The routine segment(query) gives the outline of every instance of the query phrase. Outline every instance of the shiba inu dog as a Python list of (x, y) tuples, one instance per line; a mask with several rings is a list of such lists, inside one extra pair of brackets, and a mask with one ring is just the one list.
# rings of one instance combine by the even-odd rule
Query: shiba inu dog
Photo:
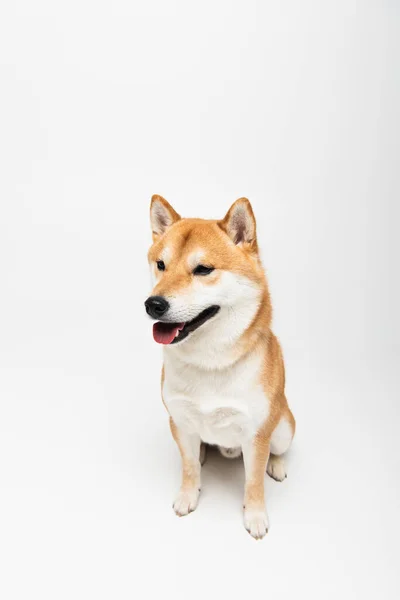
[(256, 233), (256, 221), (249, 201), (245, 197), (235, 201), (223, 220), (206, 220), (181, 217), (163, 197), (156, 195), (151, 200), (150, 212), (153, 241), (148, 256), (155, 287), (144, 305), (153, 320), (153, 339), (163, 345), (162, 398), (170, 417), (170, 429), (179, 449), (182, 461), (182, 484), (173, 506), (179, 516), (187, 515), (197, 507), (200, 491), (201, 465), (206, 444), (216, 445), (224, 456), (232, 458), (243, 454), (245, 470), (244, 510), (244, 526), (254, 538), (262, 538), (269, 529), (264, 494), (265, 471), (277, 481), (284, 481), (286, 473), (283, 455), (289, 449), (295, 430), (295, 421), (286, 401), (284, 364), (279, 342), (271, 330), (271, 303), (266, 279), (259, 257)]

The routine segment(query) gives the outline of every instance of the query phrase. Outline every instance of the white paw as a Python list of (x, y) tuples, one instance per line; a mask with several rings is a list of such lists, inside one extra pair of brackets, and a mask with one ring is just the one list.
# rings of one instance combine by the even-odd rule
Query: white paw
[(275, 456), (270, 456), (267, 466), (267, 472), (270, 477), (277, 481), (282, 482), (287, 476), (284, 459), (282, 457), (273, 455)]
[(177, 496), (173, 505), (173, 509), (178, 516), (184, 516), (195, 510), (197, 506), (200, 493), (200, 491), (197, 487), (189, 489), (181, 489)]
[(220, 454), (226, 458), (233, 459), (240, 457), (242, 453), (242, 451), (240, 447), (232, 448), (226, 448), (219, 446), (218, 447)]
[(269, 525), (268, 517), (265, 509), (248, 509), (244, 508), (244, 524), (246, 529), (254, 539), (261, 539), (266, 535), (268, 531)]

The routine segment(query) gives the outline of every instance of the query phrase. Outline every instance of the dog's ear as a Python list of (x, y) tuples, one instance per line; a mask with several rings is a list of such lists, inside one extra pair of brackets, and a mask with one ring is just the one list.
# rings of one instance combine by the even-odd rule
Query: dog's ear
[(247, 198), (240, 198), (233, 204), (223, 220), (219, 222), (220, 227), (224, 230), (236, 245), (246, 246), (255, 251), (257, 250), (256, 233), (256, 223), (253, 211), (250, 203)]
[(181, 217), (163, 197), (158, 195), (153, 195), (151, 199), (150, 212), (150, 216), (153, 238), (153, 242), (160, 236), (164, 234), (170, 226), (181, 219)]

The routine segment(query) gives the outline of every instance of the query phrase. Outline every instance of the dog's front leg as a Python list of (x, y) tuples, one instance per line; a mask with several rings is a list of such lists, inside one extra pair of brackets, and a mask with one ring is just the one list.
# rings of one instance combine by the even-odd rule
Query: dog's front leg
[(259, 432), (253, 438), (242, 445), (242, 449), (245, 469), (244, 519), (244, 525), (247, 530), (254, 538), (259, 539), (265, 536), (268, 531), (268, 518), (265, 505), (264, 485), (266, 468), (270, 451), (270, 438), (263, 432)]
[(182, 463), (182, 481), (180, 490), (173, 505), (174, 510), (178, 516), (184, 516), (196, 509), (200, 492), (200, 474), (201, 470), (200, 455), (200, 449), (201, 441), (199, 435), (191, 433), (187, 433), (183, 430), (178, 428), (170, 417), (170, 424), (172, 435), (178, 446), (181, 455)]

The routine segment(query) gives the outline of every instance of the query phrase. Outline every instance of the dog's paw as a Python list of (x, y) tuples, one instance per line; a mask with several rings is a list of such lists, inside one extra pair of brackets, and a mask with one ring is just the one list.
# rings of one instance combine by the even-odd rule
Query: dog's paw
[(240, 457), (242, 453), (241, 447), (226, 448), (219, 446), (218, 445), (218, 449), (222, 456), (229, 459), (234, 459)]
[(270, 455), (267, 466), (267, 472), (270, 477), (279, 482), (282, 482), (287, 476), (285, 464), (283, 457), (274, 455)]
[(176, 498), (173, 505), (173, 509), (178, 516), (184, 516), (195, 510), (197, 506), (200, 493), (200, 491), (197, 487), (189, 489), (181, 489)]
[(254, 539), (261, 539), (268, 533), (269, 523), (267, 514), (265, 509), (246, 508), (244, 510), (244, 524), (246, 529)]

